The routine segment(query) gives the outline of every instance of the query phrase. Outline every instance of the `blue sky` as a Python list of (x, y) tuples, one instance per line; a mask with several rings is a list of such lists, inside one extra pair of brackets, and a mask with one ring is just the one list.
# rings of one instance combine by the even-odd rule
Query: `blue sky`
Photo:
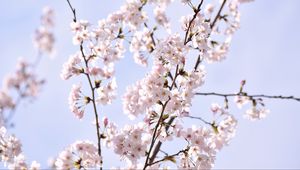
[[(77, 120), (69, 110), (67, 100), (72, 83), (80, 81), (82, 79), (73, 79), (69, 81), (62, 81), (59, 76), (63, 63), (67, 60), (69, 55), (75, 52), (79, 48), (72, 45), (69, 24), (72, 18), (70, 11), (65, 1), (59, 0), (46, 1), (30, 0), (22, 1), (13, 0), (2, 2), (0, 8), (1, 38), (0, 45), (1, 49), (0, 54), (1, 63), (0, 74), (0, 80), (6, 74), (13, 71), (18, 57), (23, 56), (32, 61), (36, 53), (31, 43), (34, 30), (38, 26), (42, 7), (46, 5), (53, 7), (56, 12), (56, 55), (54, 59), (44, 58), (38, 68), (41, 77), (47, 77), (47, 82), (37, 100), (32, 103), (28, 102), (21, 104), (14, 119), (16, 127), (10, 130), (22, 141), (24, 153), (29, 161), (37, 160), (45, 166), (48, 158), (56, 155), (65, 147), (78, 139), (86, 139), (95, 140), (95, 131), (91, 123), (93, 116), (88, 114), (82, 121)], [(289, 0), (285, 1), (257, 1), (253, 3), (244, 5), (242, 9), (241, 28), (234, 36), (228, 57), (224, 62), (205, 66), (208, 72), (206, 83), (200, 90), (204, 92), (235, 92), (238, 88), (240, 80), (247, 79), (246, 91), (250, 93), (275, 95), (276, 94), (300, 96), (300, 83), (299, 79), (300, 71), (299, 41), (300, 37), (299, 7), (300, 1)], [(272, 168), (300, 168), (299, 156), (300, 148), (300, 103), (292, 101), (274, 100), (266, 100), (265, 103), (271, 112), (265, 120), (254, 122), (243, 119), (241, 115), (246, 110), (239, 110), (232, 104), (230, 112), (238, 117), (239, 123), (236, 136), (228, 147), (226, 147), (218, 154), (215, 168)], [(119, 7), (124, 1), (119, 0), (109, 1), (86, 0), (84, 1), (74, 0), (73, 4), (78, 13), (78, 18), (86, 19), (94, 23)], [(132, 84), (137, 80), (143, 77), (145, 69), (135, 65), (131, 56), (127, 55), (123, 60), (116, 65), (117, 75), (117, 81), (120, 82), (118, 92), (120, 96), (124, 93), (126, 86)], [(122, 106), (119, 99), (111, 106), (100, 108), (102, 115), (106, 115), (113, 120), (122, 124), (126, 123), (128, 119), (122, 112)], [(222, 99), (213, 97), (196, 97), (192, 111), (207, 110), (211, 102), (222, 102)], [(170, 7), (170, 15), (186, 14), (187, 10), (179, 10), (179, 2)], [(117, 157), (108, 152), (106, 159), (109, 166), (118, 161)]]

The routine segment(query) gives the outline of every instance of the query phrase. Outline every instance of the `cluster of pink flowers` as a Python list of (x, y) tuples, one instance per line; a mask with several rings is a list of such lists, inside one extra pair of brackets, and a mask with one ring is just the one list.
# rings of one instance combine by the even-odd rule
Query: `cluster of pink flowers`
[(4, 125), (10, 120), (6, 120), (6, 118), (12, 115), (4, 115), (4, 110), (14, 110), (16, 106), (21, 99), (25, 98), (29, 98), (33, 99), (38, 95), (45, 80), (38, 78), (35, 72), (35, 68), (40, 60), (40, 57), (45, 53), (50, 54), (53, 50), (54, 38), (53, 34), (50, 30), (53, 28), (54, 24), (53, 17), (54, 13), (52, 9), (46, 6), (43, 10), (43, 14), (41, 18), (41, 26), (37, 30), (35, 36), (35, 44), (38, 49), (38, 55), (35, 62), (27, 62), (24, 58), (20, 58), (16, 66), (15, 72), (9, 74), (4, 78), (3, 82), (3, 86), (0, 92), (0, 126), (8, 126)]
[[(225, 106), (214, 103), (210, 106), (212, 121), (207, 121), (200, 117), (193, 116), (191, 109), (196, 92), (205, 82), (206, 73), (204, 65), (224, 60), (228, 52), (233, 34), (238, 30), (240, 23), (239, 4), (252, 0), (231, 0), (222, 2), (218, 11), (215, 4), (198, 2), (200, 6), (195, 6), (191, 0), (180, 0), (184, 5), (192, 8), (193, 14), (182, 17), (180, 22), (183, 35), (171, 31), (170, 19), (167, 14), (167, 8), (174, 0), (126, 0), (125, 4), (106, 18), (98, 21), (96, 26), (85, 20), (77, 20), (75, 10), (69, 1), (68, 2), (74, 16), (73, 22), (70, 23), (70, 29), (73, 33), (72, 44), (79, 46), (79, 50), (72, 54), (63, 66), (60, 76), (64, 81), (74, 77), (84, 76), (88, 82), (87, 86), (80, 82), (72, 86), (69, 97), (69, 108), (78, 120), (83, 118), (88, 105), (93, 107), (98, 145), (90, 141), (77, 141), (60, 152), (52, 165), (53, 169), (75, 169), (103, 168), (104, 158), (101, 153), (101, 148), (103, 144), (119, 155), (121, 160), (126, 162), (125, 169), (154, 169), (165, 168), (165, 162), (170, 161), (177, 164), (173, 166), (182, 169), (211, 169), (214, 165), (217, 153), (235, 136), (237, 121), (235, 117), (229, 113), (227, 96), (225, 94)], [(21, 59), (17, 66), (16, 72), (6, 77), (3, 88), (0, 92), (0, 111), (1, 115), (0, 124), (0, 158), (8, 169), (40, 169), (40, 164), (34, 161), (28, 166), (22, 153), (20, 141), (16, 137), (6, 134), (4, 110), (15, 109), (16, 102), (10, 94), (10, 90), (15, 90), (20, 97), (36, 97), (44, 81), (37, 78), (34, 72), (34, 64), (30, 64)], [(117, 96), (117, 82), (115, 76), (115, 63), (123, 57), (127, 47), (132, 54), (136, 63), (145, 66), (152, 65), (151, 69), (143, 78), (132, 85), (128, 86), (122, 99), (124, 112), (131, 119), (136, 118), (139, 122), (120, 128), (97, 111), (98, 105), (110, 105)], [(47, 7), (43, 11), (41, 19), (41, 26), (37, 29), (35, 37), (35, 44), (40, 53), (52, 53), (54, 40), (52, 32), (54, 24), (53, 20), (54, 14), (53, 10)], [(251, 120), (263, 119), (270, 110), (265, 109), (262, 99), (249, 96), (243, 90), (246, 81), (242, 81), (239, 93), (229, 96), (235, 96), (236, 105), (240, 108), (248, 103), (252, 103), (252, 107), (246, 111), (245, 117)], [(176, 141), (186, 149), (172, 150), (172, 154), (161, 150), (162, 144)], [(204, 124), (200, 126), (185, 124), (185, 118), (194, 118), (199, 120)], [(154, 22), (150, 21), (151, 17), (145, 9), (148, 5), (153, 9)], [(161, 31), (166, 33), (163, 37), (159, 37), (156, 31)], [(197, 52), (197, 60), (192, 57)], [(84, 87), (89, 87), (89, 93), (87, 91)], [(202, 11), (202, 3), (205, 7)], [(99, 123), (102, 117), (103, 121)]]
[[(227, 54), (233, 33), (239, 28), (240, 15), (238, 11), (239, 4), (245, 2), (240, 0), (232, 0), (225, 5), (227, 9), (226, 14), (214, 19), (214, 14), (218, 12), (213, 4), (206, 4), (205, 11), (193, 5), (194, 15), (182, 16), (181, 25), (185, 36), (170, 31), (170, 23), (165, 9), (173, 0), (151, 0), (147, 1), (133, 0), (127, 0), (125, 4), (117, 11), (111, 14), (105, 19), (98, 21), (98, 25), (94, 27), (87, 21), (82, 20), (71, 22), (71, 28), (74, 34), (73, 45), (80, 45), (79, 51), (69, 57), (68, 62), (64, 64), (61, 75), (62, 79), (66, 80), (74, 76), (83, 75), (87, 77), (92, 95), (84, 95), (81, 84), (74, 85), (70, 93), (69, 102), (71, 110), (79, 120), (83, 117), (85, 108), (89, 103), (93, 103), (94, 110), (97, 118), (97, 105), (104, 105), (111, 104), (113, 99), (117, 97), (116, 92), (117, 86), (114, 74), (114, 63), (123, 57), (125, 51), (124, 38), (129, 44), (129, 51), (133, 53), (134, 62), (147, 67), (151, 58), (153, 62), (151, 71), (133, 85), (128, 86), (123, 98), (123, 111), (132, 119), (142, 115), (144, 121), (131, 125), (126, 125), (120, 129), (106, 118), (103, 120), (104, 128), (97, 124), (98, 148), (102, 141), (127, 163), (126, 168), (162, 168), (164, 164), (164, 159), (153, 164), (160, 157), (160, 153), (155, 153), (159, 145), (164, 142), (170, 142), (174, 140), (187, 141), (186, 148), (167, 160), (179, 160), (177, 168), (198, 169), (209, 169), (213, 167), (216, 155), (235, 135), (237, 121), (233, 115), (229, 114), (227, 105), (223, 107), (214, 103), (211, 108), (214, 120), (210, 122), (202, 120), (207, 126), (188, 126), (183, 123), (183, 119), (189, 116), (196, 90), (204, 84), (206, 73), (203, 61), (210, 63), (223, 60)], [(99, 159), (90, 160), (88, 165), (81, 164), (85, 159), (79, 156), (74, 160), (74, 150), (68, 149), (61, 153), (55, 163), (58, 168), (72, 168), (74, 162), (80, 165), (79, 168), (86, 168), (100, 166), (101, 153), (98, 153)], [(155, 24), (152, 28), (149, 23), (149, 16), (143, 8), (149, 4), (154, 5), (153, 11)], [(267, 112), (254, 107), (251, 111), (247, 111), (247, 115), (253, 118), (261, 118)], [(189, 68), (190, 57), (195, 51), (200, 55), (193, 69)], [(237, 104), (241, 106), (252, 100), (240, 94), (236, 99)], [(158, 28), (166, 31), (167, 35), (162, 38), (154, 36)], [(192, 1), (181, 1), (186, 5), (192, 6)], [(146, 158), (145, 164), (141, 164), (142, 158)], [(220, 27), (217, 22), (225, 22)], [(95, 147), (93, 153), (97, 152)]]
[(144, 147), (150, 143), (150, 137), (147, 129), (145, 125), (141, 123), (136, 125), (130, 126), (128, 125), (123, 128), (119, 130), (115, 129), (110, 129), (110, 127), (107, 128), (111, 131), (108, 133), (108, 137), (111, 142), (110, 147), (113, 148), (114, 152), (127, 161), (128, 165), (136, 165), (141, 157), (145, 157), (146, 149), (148, 148)]
[(154, 46), (151, 35), (153, 33), (147, 28), (145, 28), (141, 31), (136, 31), (132, 38), (130, 46), (130, 50), (133, 54), (134, 61), (139, 64), (143, 66), (147, 66), (148, 65), (148, 61), (146, 57), (147, 53), (148, 52), (152, 52), (154, 48)]
[[(4, 167), (10, 169), (29, 169), (33, 170), (40, 169), (40, 164), (35, 161), (34, 160), (30, 166), (26, 163), (25, 157), (22, 152), (22, 146), (20, 140), (13, 135), (8, 135), (6, 127), (10, 127), (11, 124), (9, 124), (13, 115), (14, 110), (21, 100), (25, 98), (33, 99), (37, 97), (45, 80), (39, 79), (35, 72), (35, 68), (37, 65), (42, 54), (45, 53), (51, 53), (53, 50), (54, 37), (50, 30), (53, 26), (53, 10), (48, 7), (43, 9), (43, 14), (41, 18), (41, 26), (37, 29), (35, 37), (35, 44), (39, 51), (37, 61), (31, 63), (26, 61), (24, 58), (20, 58), (16, 66), (16, 70), (12, 73), (7, 75), (3, 81), (3, 86), (0, 92), (0, 158), (3, 163), (4, 161)], [(4, 111), (8, 111), (6, 115)]]
[(9, 109), (14, 108), (15, 105), (11, 96), (8, 95), (6, 91), (2, 90), (0, 92), (0, 113), (2, 113), (5, 109)]
[(54, 168), (57, 169), (61, 170), (77, 168), (75, 169), (82, 169), (93, 168), (99, 166), (101, 160), (97, 152), (97, 147), (89, 141), (77, 141), (71, 145), (59, 154), (58, 158), (55, 160), (54, 164)]
[(252, 107), (245, 112), (244, 117), (248, 119), (253, 121), (258, 120), (260, 120), (266, 117), (266, 115), (270, 112), (269, 109), (266, 109), (264, 104), (263, 99), (259, 98), (254, 98), (250, 96), (247, 95), (247, 93), (243, 92), (243, 89), (246, 83), (246, 81), (244, 80), (242, 80), (239, 94), (236, 96), (235, 96), (234, 100), (237, 105), (240, 109), (245, 105), (249, 103), (253, 104), (252, 105)]
[[(17, 64), (15, 72), (7, 75), (3, 81), (3, 86), (1, 91), (0, 89), (0, 109), (1, 117), (0, 126), (5, 126), (6, 120), (5, 120), (8, 115), (4, 115), (3, 111), (7, 110), (11, 110), (15, 108), (16, 102), (22, 98), (34, 98), (38, 95), (42, 85), (44, 84), (44, 80), (42, 79), (38, 79), (31, 64), (27, 62), (23, 59), (19, 59), (18, 63)], [(14, 98), (17, 94), (18, 98), (14, 100)]]
[(54, 26), (54, 19), (53, 21), (54, 15), (54, 10), (49, 7), (44, 7), (43, 11), (43, 15), (41, 17), (41, 23), (40, 27), (36, 30), (34, 39), (34, 43), (36, 47), (39, 51), (40, 52), (51, 54), (52, 53), (54, 48), (53, 49), (54, 41), (55, 41), (54, 36), (52, 32), (52, 30)]
[(3, 88), (7, 90), (15, 89), (18, 93), (20, 93), (22, 97), (36, 97), (38, 94), (40, 90), (41, 85), (45, 82), (42, 80), (38, 79), (32, 67), (28, 62), (23, 59), (20, 59), (17, 64), (16, 71), (13, 73), (6, 76), (4, 80), (4, 86)]
[(40, 168), (40, 164), (35, 161), (32, 162), (31, 166), (28, 166), (25, 160), (25, 158), (22, 152), (21, 146), (22, 148), (21, 142), (13, 135), (8, 135), (7, 132), (6, 128), (2, 127), (0, 129), (0, 158), (3, 163), (4, 161), (4, 166), (9, 169), (15, 170), (16, 169), (29, 169), (33, 170), (38, 169)]

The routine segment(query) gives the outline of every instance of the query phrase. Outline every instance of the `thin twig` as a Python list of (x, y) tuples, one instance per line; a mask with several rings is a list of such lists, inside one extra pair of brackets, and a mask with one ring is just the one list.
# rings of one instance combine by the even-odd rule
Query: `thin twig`
[(167, 155), (162, 159), (156, 161), (150, 164), (151, 165), (152, 165), (165, 161), (173, 159), (174, 157), (179, 155), (180, 153), (184, 153), (188, 152), (189, 148), (188, 146), (186, 149), (178, 151), (177, 153), (171, 155)]
[(217, 21), (220, 17), (221, 12), (223, 9), (227, 0), (223, 0), (221, 7), (220, 7), (218, 12), (211, 25), (211, 29), (214, 27)]
[(200, 120), (204, 123), (209, 125), (213, 125), (214, 124), (207, 121), (200, 117), (190, 116), (184, 116), (186, 117), (194, 119), (196, 119)]
[(198, 92), (200, 93), (194, 93), (197, 95), (208, 96), (212, 96), (229, 97), (242, 96), (246, 96), (252, 98), (261, 98), (278, 99), (287, 99), (294, 100), (300, 102), (300, 98), (292, 96), (273, 95), (272, 97), (272, 95), (268, 95), (260, 94), (250, 95), (246, 93), (231, 93), (225, 94), (212, 92), (206, 93), (202, 93)]
[(191, 39), (189, 37), (189, 35), (188, 35), (191, 28), (193, 22), (196, 18), (198, 13), (199, 13), (204, 0), (201, 0), (201, 1), (198, 6), (197, 9), (194, 10), (195, 13), (194, 13), (193, 17), (190, 21), (188, 25), (187, 32), (186, 30), (184, 41), (184, 45), (186, 45)]
[(76, 16), (76, 12), (75, 8), (73, 8), (69, 0), (67, 0), (69, 6), (73, 14), (73, 21), (76, 22), (77, 22)]
[[(95, 113), (96, 124), (96, 128), (98, 148), (98, 154), (101, 160), (100, 165), (100, 170), (102, 170), (103, 163), (103, 159), (101, 151), (101, 138), (99, 122), (98, 113), (96, 104), (95, 93), (96, 88), (94, 88), (92, 83), (91, 78), (89, 74), (85, 74), (88, 80), (89, 86), (91, 90), (92, 94), (92, 99), (91, 101), (93, 105), (94, 115)], [(83, 42), (81, 42), (80, 46), (80, 50), (85, 63), (86, 70), (88, 70), (89, 67), (88, 62), (89, 59), (87, 58), (86, 57), (84, 53)], [(73, 21), (77, 23), (76, 14), (75, 8), (73, 8), (69, 0), (67, 0), (68, 3), (71, 10), (73, 14)]]

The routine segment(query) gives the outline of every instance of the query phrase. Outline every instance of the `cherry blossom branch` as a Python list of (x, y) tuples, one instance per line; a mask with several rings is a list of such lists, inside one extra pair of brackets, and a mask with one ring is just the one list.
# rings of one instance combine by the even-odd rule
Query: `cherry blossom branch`
[[(190, 40), (191, 42), (191, 37), (189, 37), (189, 32), (191, 28), (191, 26), (194, 20), (196, 19), (197, 15), (200, 11), (201, 7), (203, 3), (203, 0), (201, 0), (201, 1), (197, 7), (197, 9), (194, 9), (194, 13), (193, 17), (188, 24), (188, 27), (186, 31), (184, 41), (184, 45), (186, 45)], [(163, 142), (159, 141), (156, 146), (150, 159), (150, 164), (152, 164), (156, 157), (156, 156), (158, 153)], [(170, 72), (169, 77), (173, 80), (170, 89), (171, 90), (174, 86), (177, 87), (176, 82), (175, 82), (178, 75), (178, 68), (179, 66), (177, 64), (174, 77), (174, 79), (171, 73)], [(171, 124), (175, 119), (175, 117), (172, 117), (168, 122), (168, 124)], [(170, 128), (168, 127), (170, 126), (166, 127), (166, 131)]]
[[(13, 123), (12, 123), (8, 126), (9, 123), (13, 118), (14, 117), (18, 106), (26, 96), (23, 91), (26, 91), (28, 87), (29, 88), (28, 84), (27, 84), (24, 89), (25, 90), (18, 89), (18, 93), (16, 99), (14, 103), (14, 107), (12, 108), (11, 109), (6, 118), (4, 118), (4, 123), (7, 128), (12, 127), (13, 127)], [(31, 66), (34, 71), (38, 66), (41, 60), (42, 56), (42, 52), (39, 50), (36, 57), (35, 56), (35, 60), (32, 62)]]
[[(193, 22), (197, 16), (198, 13), (200, 12), (202, 4), (203, 4), (203, 0), (201, 0), (201, 1), (197, 7), (198, 8), (194, 9), (194, 13), (193, 17), (188, 24), (188, 27), (185, 34), (184, 43), (185, 45), (190, 41), (192, 37), (189, 37), (189, 31)], [(217, 14), (214, 19), (212, 25), (211, 23), (211, 28), (212, 30), (221, 14), (221, 12), (225, 6), (226, 0), (223, 0), (221, 7), (219, 9)], [(159, 141), (156, 146), (150, 159), (150, 164), (154, 161), (156, 156), (158, 153), (163, 142)], [(195, 64), (194, 69), (195, 70), (197, 69), (202, 60), (201, 59), (201, 55), (199, 55)], [(168, 122), (168, 124), (170, 124), (174, 121), (176, 117), (171, 117)], [(168, 76), (175, 82), (175, 80), (176, 75), (174, 76), (174, 80), (172, 75), (171, 72)], [(166, 127), (166, 131), (170, 128), (168, 127), (170, 126)], [(175, 87), (176, 87), (176, 83), (175, 83)]]
[(184, 41), (184, 45), (186, 45), (190, 40), (191, 42), (191, 36), (188, 35), (192, 24), (193, 22), (196, 18), (198, 13), (199, 13), (204, 0), (201, 0), (201, 1), (196, 9), (194, 9), (194, 13), (193, 17), (190, 21), (188, 25), (187, 32), (186, 30)]
[(147, 155), (143, 169), (144, 170), (150, 165), (152, 164), (150, 161), (148, 164), (149, 158), (150, 160), (150, 155), (155, 143), (156, 139), (156, 134), (161, 121), (162, 121), (162, 120), (164, 113), (165, 109), (167, 105), (170, 100), (170, 97), (169, 100), (166, 101), (162, 106), (162, 110), (158, 121), (156, 125), (153, 133), (151, 142), (150, 147), (147, 153)]
[(253, 95), (249, 95), (249, 94), (243, 92), (237, 93), (230, 93), (226, 94), (211, 92), (207, 93), (203, 93), (197, 92), (199, 93), (195, 93), (196, 95), (209, 96), (218, 96), (226, 98), (229, 97), (242, 96), (246, 96), (250, 98), (261, 98), (278, 99), (285, 99), (294, 100), (300, 102), (300, 98), (292, 96), (287, 96), (277, 95), (271, 96), (273, 95), (266, 95), (262, 94), (256, 95), (258, 94)]
[[(96, 88), (94, 87), (93, 86), (90, 75), (86, 73), (83, 73), (86, 75), (89, 85), (92, 94), (92, 98), (91, 100), (93, 107), (95, 117), (96, 121), (96, 128), (97, 138), (98, 150), (98, 154), (100, 158), (100, 170), (102, 170), (103, 158), (102, 160), (101, 142), (101, 135), (100, 133), (99, 118), (96, 103), (95, 92)], [(80, 50), (85, 63), (86, 70), (90, 70), (89, 69), (88, 61), (90, 59), (85, 57), (87, 56), (84, 54), (83, 43), (82, 41), (80, 45)], [(73, 21), (76, 22), (77, 22), (76, 16), (76, 12), (75, 8), (73, 8), (69, 0), (67, 0), (68, 3), (71, 10), (73, 14)]]
[[(92, 93), (92, 97), (91, 101), (93, 105), (94, 112), (96, 121), (96, 129), (98, 145), (98, 153), (101, 159), (101, 165), (100, 169), (102, 169), (102, 162), (103, 164), (102, 160), (101, 147), (101, 137), (99, 129), (100, 129), (99, 122), (98, 114), (96, 105), (95, 96), (95, 92), (96, 88), (94, 87), (93, 86), (89, 73), (88, 75), (87, 73), (85, 74), (88, 80), (89, 85)], [(88, 60), (85, 55), (83, 51), (83, 46), (81, 42), (80, 49), (81, 53), (84, 59), (85, 64), (86, 68), (87, 71), (89, 67), (88, 64)]]

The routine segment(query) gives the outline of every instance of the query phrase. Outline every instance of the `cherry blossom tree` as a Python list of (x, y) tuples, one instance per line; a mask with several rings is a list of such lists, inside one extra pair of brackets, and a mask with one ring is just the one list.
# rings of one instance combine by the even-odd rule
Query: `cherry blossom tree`
[[(247, 108), (244, 117), (252, 121), (256, 121), (265, 118), (270, 112), (265, 106), (265, 99), (271, 99), (294, 100), (299, 102), (300, 98), (292, 96), (256, 94), (251, 94), (247, 92), (246, 80), (241, 80), (236, 91), (231, 93), (203, 92), (200, 88), (205, 85), (206, 72), (205, 65), (225, 61), (234, 34), (240, 27), (241, 14), (238, 8), (252, 0), (223, 0), (218, 3), (202, 0), (197, 1), (187, 0), (180, 0), (183, 6), (190, 8), (191, 14), (183, 17), (178, 21), (177, 25), (171, 25), (171, 17), (166, 12), (173, 0), (128, 0), (116, 11), (95, 23), (79, 18), (80, 8), (73, 6), (71, 0), (65, 0), (69, 8), (69, 13), (73, 18), (70, 24), (70, 29), (73, 34), (72, 42), (77, 48), (62, 67), (60, 76), (64, 81), (77, 77), (79, 81), (71, 86), (68, 101), (70, 110), (76, 118), (84, 121), (86, 114), (92, 114), (86, 110), (91, 107), (94, 117), (94, 121), (96, 141), (84, 140), (78, 140), (63, 149), (51, 163), (51, 169), (87, 169), (91, 168), (104, 169), (110, 168), (115, 169), (209, 169), (213, 168), (218, 152), (229, 143), (234, 136), (237, 128), (238, 120), (230, 111), (230, 107)], [(39, 90), (45, 81), (38, 78), (35, 71), (40, 59), (43, 54), (49, 54), (53, 52), (54, 37), (51, 30), (54, 25), (53, 17), (54, 13), (50, 8), (45, 8), (41, 21), (41, 26), (36, 31), (34, 44), (38, 51), (37, 59), (32, 64), (22, 60), (17, 64), (16, 72), (5, 78), (3, 90), (0, 91), (1, 134), (0, 150), (1, 160), (8, 169), (40, 169), (40, 164), (35, 161), (29, 166), (26, 162), (21, 147), (21, 142), (14, 136), (7, 133), (18, 104), (22, 99), (34, 98), (39, 94)], [(118, 84), (122, 84), (114, 74), (119, 71), (115, 69), (116, 63), (124, 57), (126, 51), (129, 51), (135, 62), (142, 67), (150, 68), (144, 77), (128, 86), (124, 94), (117, 94)], [(116, 98), (122, 98), (123, 111), (128, 117), (128, 124), (122, 127), (115, 123), (108, 117), (101, 115), (101, 108), (113, 103)], [(209, 107), (211, 120), (207, 120), (191, 111), (192, 103), (196, 97), (214, 96), (224, 99), (224, 103), (213, 103)], [(106, 163), (106, 157), (104, 147), (113, 151), (123, 163), (124, 167), (109, 167)], [(161, 146), (171, 144), (179, 145), (174, 150), (163, 150)], [(196, 121), (195, 125), (184, 123), (187, 118)], [(16, 90), (16, 99), (9, 95), (10, 90)], [(174, 27), (180, 28), (180, 32), (173, 32)]]

